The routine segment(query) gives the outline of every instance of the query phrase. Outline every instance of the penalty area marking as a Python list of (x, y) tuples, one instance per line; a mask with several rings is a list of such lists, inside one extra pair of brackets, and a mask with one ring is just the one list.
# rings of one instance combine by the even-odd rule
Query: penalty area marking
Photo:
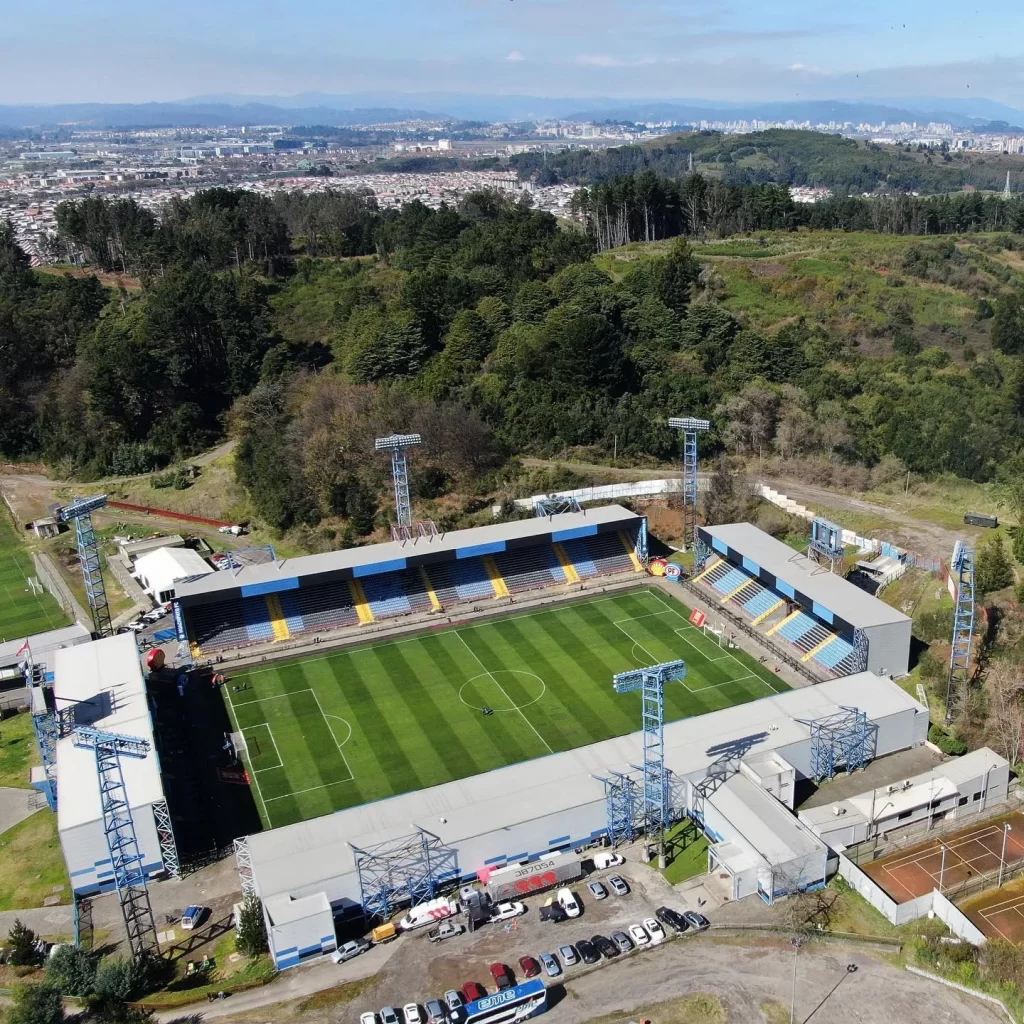
[(278, 760), (277, 764), (258, 769), (253, 768), (253, 772), (259, 772), (277, 769), (283, 767), (283, 760), (278, 746), (269, 723), (264, 722), (249, 726), (239, 730), (245, 742), (246, 750), (250, 760), (251, 765), (253, 756), (246, 733), (258, 729), (265, 728), (271, 740)]

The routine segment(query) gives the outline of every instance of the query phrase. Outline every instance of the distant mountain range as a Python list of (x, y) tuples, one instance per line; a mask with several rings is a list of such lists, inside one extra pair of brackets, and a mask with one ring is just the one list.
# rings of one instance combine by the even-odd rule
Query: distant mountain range
[(984, 98), (969, 101), (937, 98), (890, 98), (885, 100), (730, 103), (702, 100), (545, 98), (525, 96), (496, 96), (447, 93), (425, 94), (362, 93), (342, 95), (306, 94), (290, 97), (203, 96), (169, 103), (120, 104), (87, 103), (38, 106), (0, 106), (0, 127), (12, 129), (66, 125), (127, 129), (164, 126), (203, 127), (272, 124), (326, 124), (340, 126), (444, 117), (485, 121), (532, 120), (546, 118), (645, 121), (666, 121), (690, 125), (703, 120), (757, 119), (774, 121), (857, 122), (943, 121), (966, 127), (983, 128), (994, 122), (1012, 126), (1024, 124), (1024, 112)]

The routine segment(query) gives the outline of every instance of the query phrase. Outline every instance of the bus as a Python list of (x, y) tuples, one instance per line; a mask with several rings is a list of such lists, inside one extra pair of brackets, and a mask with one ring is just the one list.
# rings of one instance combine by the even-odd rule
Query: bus
[(512, 1024), (544, 1012), (547, 1008), (547, 990), (543, 980), (535, 978), (467, 1004), (456, 1014), (452, 1014), (453, 1024)]

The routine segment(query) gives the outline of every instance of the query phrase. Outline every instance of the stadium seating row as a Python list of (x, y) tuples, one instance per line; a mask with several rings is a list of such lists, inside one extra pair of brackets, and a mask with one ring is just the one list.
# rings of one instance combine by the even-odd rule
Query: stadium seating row
[(626, 534), (611, 533), (568, 542), (500, 552), (490, 556), (468, 558), (347, 581), (336, 581), (262, 597), (250, 597), (192, 608), (186, 613), (193, 649), (201, 657), (233, 648), (341, 628), (476, 600), (506, 596), (595, 576), (642, 570)]

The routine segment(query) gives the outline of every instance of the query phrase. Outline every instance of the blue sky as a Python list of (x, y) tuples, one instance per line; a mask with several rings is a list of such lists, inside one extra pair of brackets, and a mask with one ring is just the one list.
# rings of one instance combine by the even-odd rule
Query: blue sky
[(687, 97), (739, 100), (921, 96), (986, 97), (1024, 108), (1024, 4), (1019, 0), (992, 0), (984, 7), (945, 0), (817, 0), (408, 0), (176, 0), (170, 4), (119, 0), (55, 0), (39, 5), (2, 0), (0, 26), (0, 103), (170, 100), (205, 94), (289, 95), (310, 92), (459, 92), (548, 96)]

